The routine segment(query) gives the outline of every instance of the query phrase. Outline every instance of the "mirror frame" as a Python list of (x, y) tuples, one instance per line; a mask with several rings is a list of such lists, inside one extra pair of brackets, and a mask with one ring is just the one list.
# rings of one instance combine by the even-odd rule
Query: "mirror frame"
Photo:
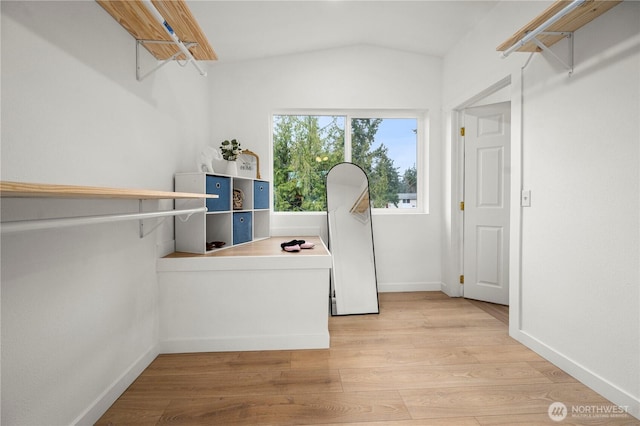
[[(370, 232), (373, 266), (373, 277), (376, 300), (376, 310), (371, 312), (360, 312), (339, 314), (333, 312), (333, 300), (335, 292), (334, 271), (330, 274), (329, 297), (329, 311), (332, 316), (362, 315), (379, 314), (380, 310), (377, 273), (375, 254), (375, 245), (373, 231), (372, 211), (370, 201), (367, 203), (368, 219)], [(368, 197), (370, 193), (369, 178), (363, 168), (356, 164), (349, 162), (341, 162), (332, 166), (327, 173), (325, 177), (325, 190), (327, 217), (327, 231), (328, 245), (331, 252), (331, 240), (336, 238), (332, 237), (331, 226), (329, 217), (330, 213), (329, 204), (329, 191), (328, 182), (331, 171), (335, 168), (340, 166), (349, 165), (353, 166), (360, 170), (366, 182), (366, 190)], [(332, 252), (332, 268), (335, 268), (335, 260)]]

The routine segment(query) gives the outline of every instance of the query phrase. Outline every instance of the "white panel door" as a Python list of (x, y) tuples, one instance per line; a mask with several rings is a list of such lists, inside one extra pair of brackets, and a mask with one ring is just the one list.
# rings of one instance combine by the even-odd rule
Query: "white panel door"
[(464, 225), (464, 297), (479, 300), (508, 305), (509, 277), (509, 197), (510, 175), (510, 102), (502, 103), (465, 109), (464, 113), (465, 131), (464, 142), (465, 150)]

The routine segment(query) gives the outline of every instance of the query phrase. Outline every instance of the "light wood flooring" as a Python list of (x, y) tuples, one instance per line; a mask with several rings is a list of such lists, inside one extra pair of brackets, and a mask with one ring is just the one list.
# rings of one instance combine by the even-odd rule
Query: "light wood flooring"
[[(330, 317), (331, 348), (326, 350), (239, 352), (160, 355), (98, 421), (97, 425), (304, 425), (442, 426), (523, 425), (640, 425), (640, 421), (625, 414), (623, 418), (577, 417), (571, 414), (572, 407), (612, 406), (610, 402), (508, 336), (504, 308), (448, 297), (440, 292), (380, 293), (381, 314), (337, 317)], [(547, 413), (551, 402), (564, 402), (570, 415), (560, 423), (552, 421)]]

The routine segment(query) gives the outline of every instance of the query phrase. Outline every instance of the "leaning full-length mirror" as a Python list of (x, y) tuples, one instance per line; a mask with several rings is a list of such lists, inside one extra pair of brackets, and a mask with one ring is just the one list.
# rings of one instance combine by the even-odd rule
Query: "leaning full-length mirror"
[(366, 174), (360, 167), (351, 163), (340, 163), (331, 168), (327, 175), (326, 182), (327, 210), (329, 241), (329, 247), (332, 254), (333, 264), (331, 278), (331, 315), (341, 315), (379, 313), (379, 308), (372, 229), (368, 181)]

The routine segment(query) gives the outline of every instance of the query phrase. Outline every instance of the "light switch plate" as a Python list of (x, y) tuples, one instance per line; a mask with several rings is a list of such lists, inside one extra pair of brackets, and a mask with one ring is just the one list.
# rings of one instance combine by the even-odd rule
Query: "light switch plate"
[(522, 190), (521, 193), (521, 206), (524, 207), (530, 207), (531, 205), (531, 191), (529, 190)]

